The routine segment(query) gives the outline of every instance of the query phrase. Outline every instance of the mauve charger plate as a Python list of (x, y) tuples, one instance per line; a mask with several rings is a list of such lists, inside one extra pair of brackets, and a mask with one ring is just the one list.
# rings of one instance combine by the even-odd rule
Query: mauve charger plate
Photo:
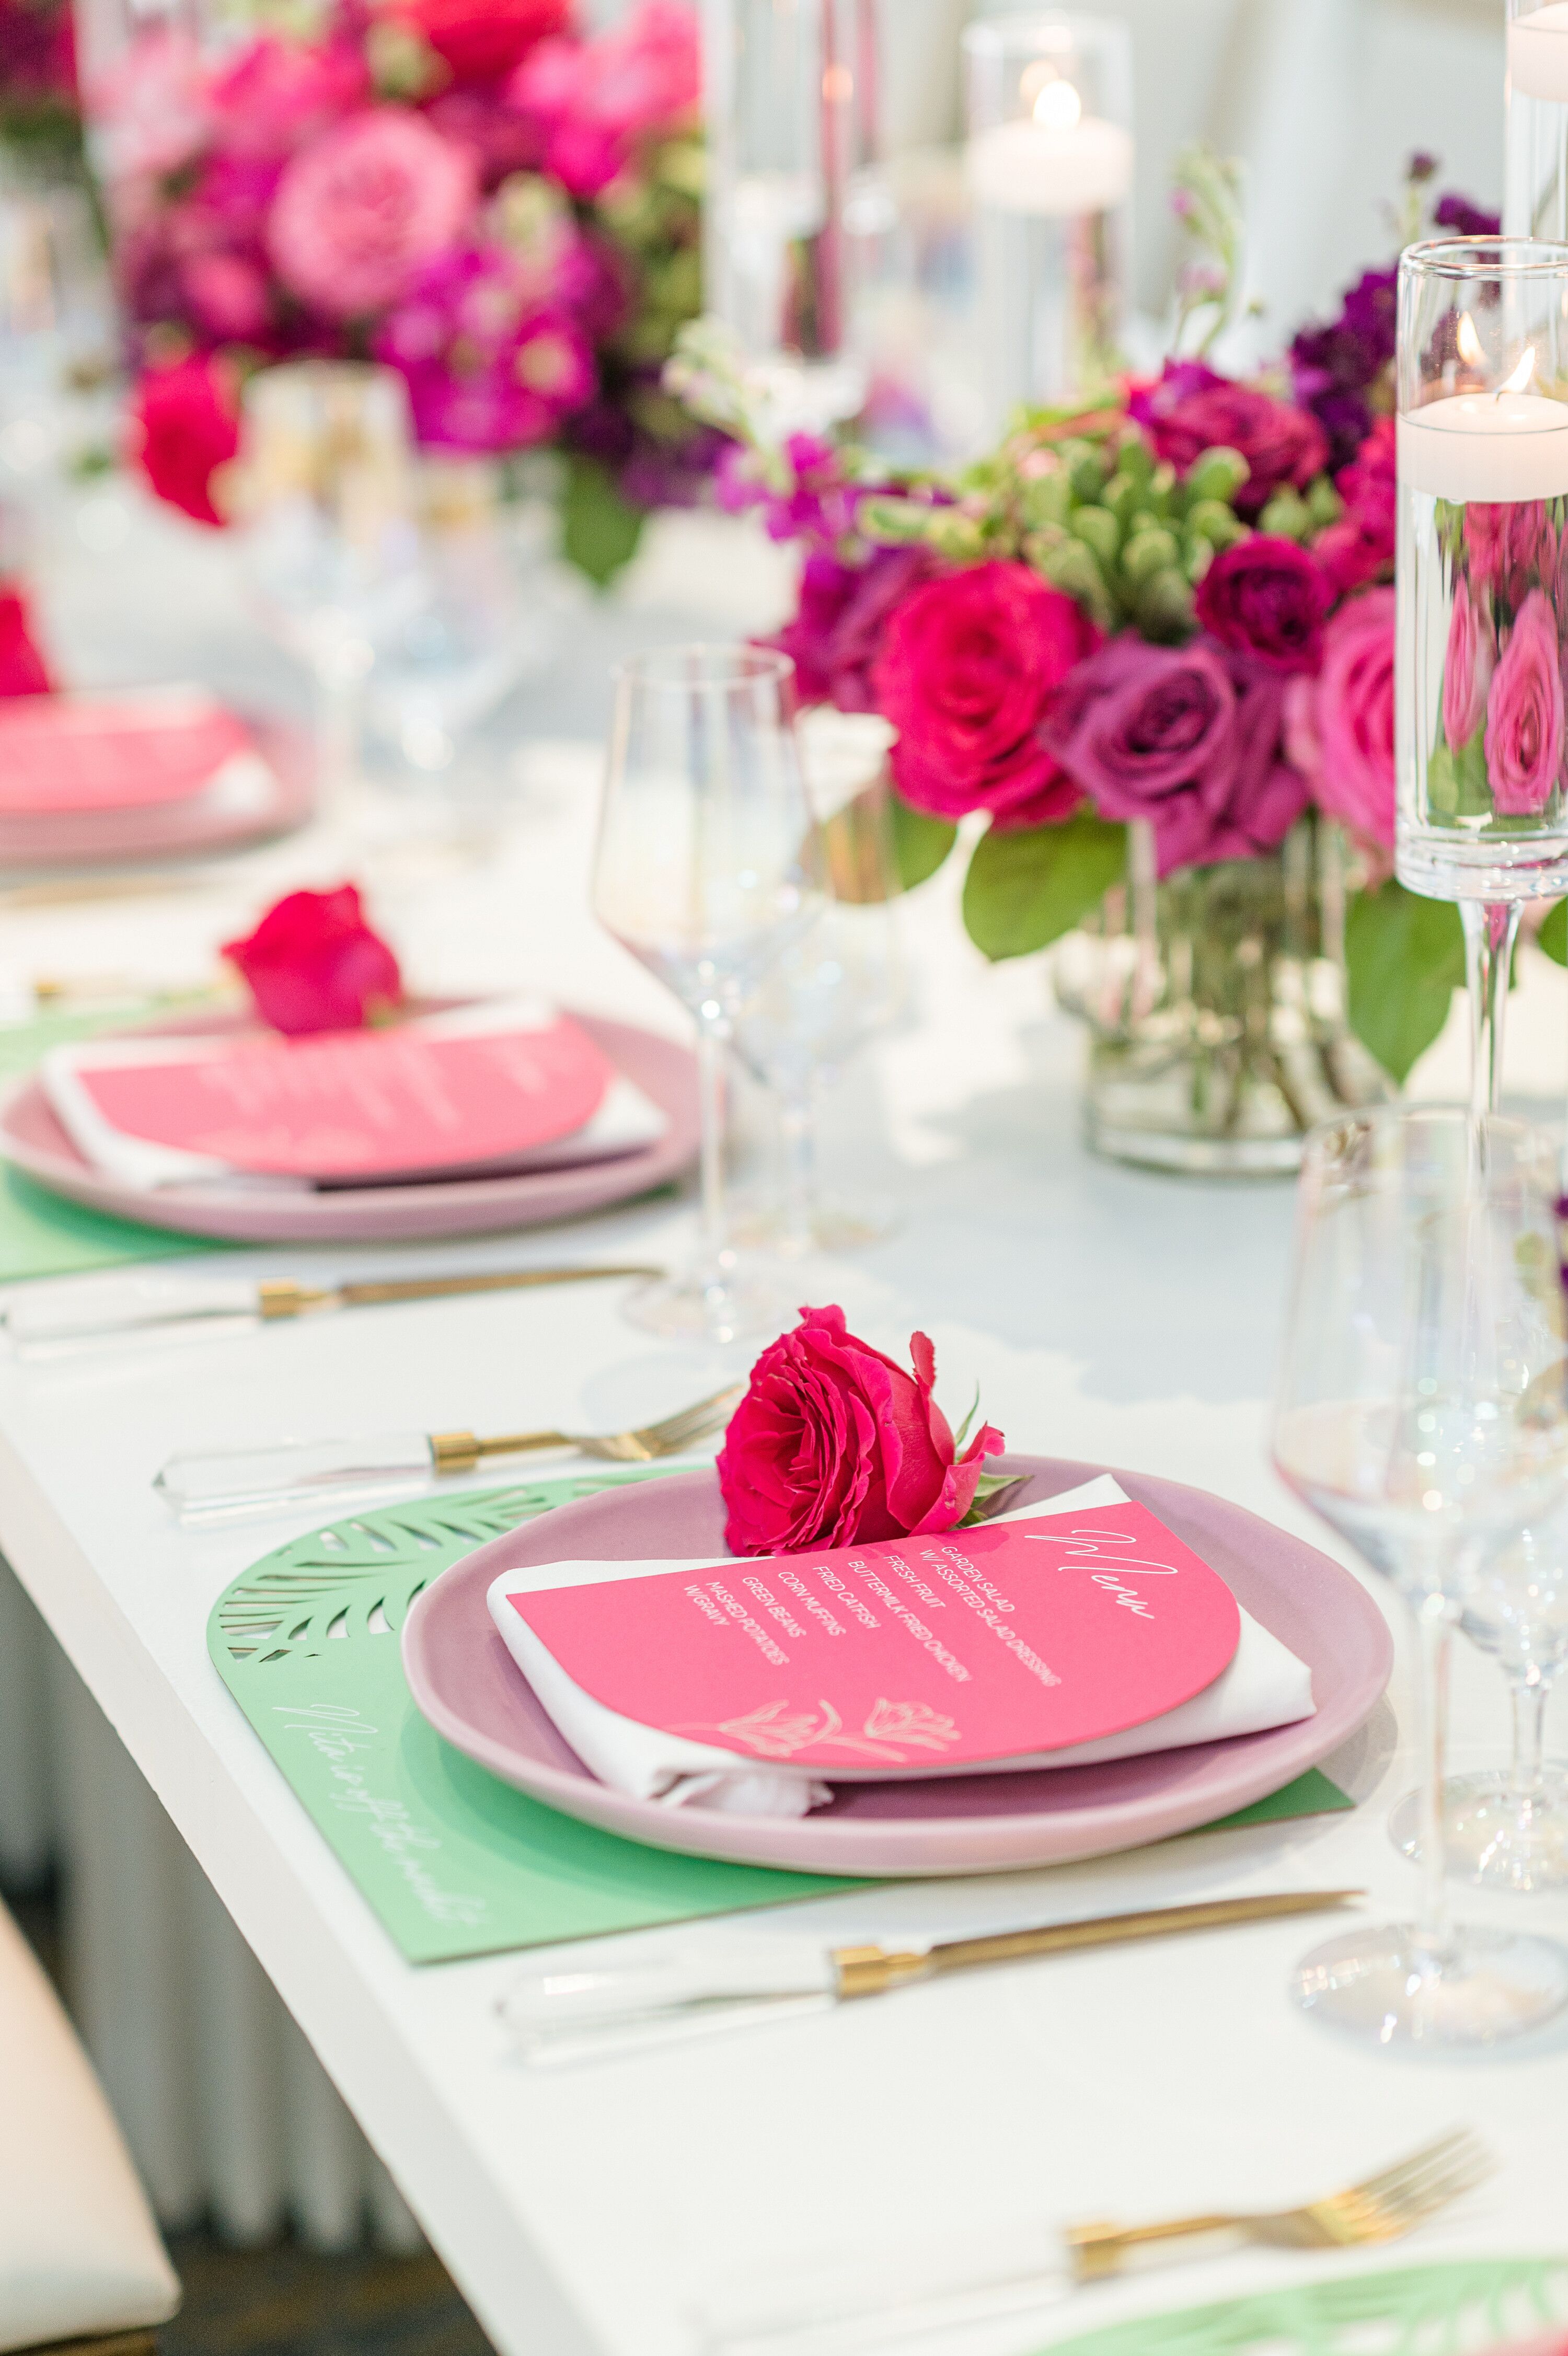
[[(1240, 1604), (1311, 1668), (1316, 1712), (1313, 1719), (1275, 1730), (1103, 1765), (843, 1787), (833, 1804), (801, 1819), (780, 1821), (661, 1806), (617, 1794), (591, 1775), (548, 1719), (495, 1631), (484, 1600), (491, 1581), (509, 1569), (570, 1559), (725, 1558), (717, 1476), (706, 1472), (611, 1491), (543, 1516), (468, 1556), (417, 1598), (403, 1633), (403, 1658), (416, 1706), (442, 1736), (494, 1774), (563, 1812), (648, 1845), (736, 1861), (825, 1874), (883, 1877), (973, 1874), (1069, 1861), (1127, 1848), (1200, 1826), (1275, 1792), (1329, 1754), (1361, 1725), (1382, 1693), (1392, 1667), (1392, 1637), (1374, 1601), (1345, 1569), (1317, 1551), (1237, 1506), (1183, 1484), (1117, 1470), (1126, 1494), (1147, 1505), (1227, 1580)], [(1014, 1504), (1042, 1500), (1100, 1474), (1105, 1466), (1013, 1455), (1001, 1467), (1030, 1476)]]
[(234, 802), (209, 791), (160, 804), (127, 809), (0, 815), (0, 875), (78, 868), (120, 867), (217, 857), (274, 839), (301, 828), (314, 812), (316, 755), (308, 735), (284, 723), (242, 714), (269, 772), (265, 792)]
[[(206, 1183), (138, 1190), (90, 1165), (63, 1129), (37, 1078), (27, 1081), (0, 1113), (0, 1154), (47, 1189), (109, 1215), (181, 1233), (254, 1243), (404, 1242), (503, 1232), (582, 1216), (672, 1182), (687, 1169), (699, 1149), (696, 1063), (688, 1048), (646, 1030), (565, 1009), (597, 1043), (613, 1064), (665, 1112), (669, 1125), (662, 1138), (639, 1151), (579, 1166), (528, 1173), (292, 1193), (245, 1192)], [(242, 1028), (246, 1017), (226, 1014), (173, 1019), (143, 1029), (188, 1035)]]

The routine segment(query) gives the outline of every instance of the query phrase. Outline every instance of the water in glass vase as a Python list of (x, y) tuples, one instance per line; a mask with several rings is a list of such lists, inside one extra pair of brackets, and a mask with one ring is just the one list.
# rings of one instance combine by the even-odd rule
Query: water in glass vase
[(1458, 452), (1422, 446), (1450, 442), (1450, 433), (1402, 418), (1399, 563), (1400, 637), (1409, 659), (1400, 666), (1398, 718), (1399, 875), (1409, 887), (1427, 896), (1498, 905), (1568, 892), (1568, 734), (1565, 730), (1563, 641), (1568, 602), (1568, 404), (1539, 400), (1519, 442), (1502, 453), (1520, 483), (1552, 485), (1557, 496), (1510, 496), (1510, 474), (1478, 486), (1501, 497), (1458, 498), (1423, 487), (1423, 475), (1453, 476)]

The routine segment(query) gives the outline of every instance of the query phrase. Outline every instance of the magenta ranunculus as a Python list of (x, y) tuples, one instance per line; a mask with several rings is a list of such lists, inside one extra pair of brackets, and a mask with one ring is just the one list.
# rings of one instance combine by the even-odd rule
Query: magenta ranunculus
[(1316, 670), (1321, 657), (1323, 626), (1334, 601), (1330, 584), (1314, 558), (1291, 539), (1256, 534), (1218, 553), (1199, 585), (1195, 607), (1199, 624), (1223, 645), (1285, 675)]
[(1062, 691), (1046, 731), (1047, 742), (1103, 817), (1152, 823), (1160, 875), (1188, 866), (1253, 857), (1274, 847), (1299, 816), (1307, 798), (1305, 782), (1280, 759), (1283, 691), (1278, 680), (1249, 661), (1201, 638), (1181, 649), (1155, 647), (1132, 635), (1111, 641), (1079, 667)]
[(639, 141), (682, 127), (695, 119), (703, 84), (697, 14), (676, 0), (643, 0), (623, 24), (589, 42), (565, 39), (542, 41), (524, 61), (507, 89), (511, 104), (536, 125), (542, 139), (546, 168), (575, 196), (588, 198), (600, 193), (630, 162)]
[(1444, 735), (1449, 747), (1456, 752), (1468, 744), (1485, 718), (1488, 691), (1495, 662), (1495, 648), (1483, 599), (1479, 608), (1464, 576), (1456, 581), (1444, 664), (1442, 697)]
[(731, 1420), (716, 1469), (726, 1510), (726, 1543), (736, 1556), (783, 1554), (815, 1546), (835, 1547), (950, 1531), (972, 1506), (986, 1457), (1005, 1447), (1002, 1434), (987, 1425), (977, 1431), (960, 1458), (951, 1430), (934, 1399), (935, 1357), (929, 1338), (917, 1333), (910, 1342), (912, 1373), (849, 1333), (842, 1308), (803, 1309), (800, 1325), (767, 1347), (752, 1369), (749, 1388)]
[(1397, 500), (1396, 426), (1392, 417), (1380, 418), (1356, 456), (1337, 477), (1337, 487), (1345, 503), (1345, 513), (1314, 540), (1311, 552), (1341, 596), (1367, 584), (1392, 567), (1395, 556)]
[(352, 117), (294, 155), (285, 171), (267, 221), (267, 247), (279, 277), (296, 297), (334, 319), (348, 319), (381, 310), (402, 295), (421, 266), (455, 244), (475, 208), (478, 180), (471, 153), (440, 137), (421, 117), (406, 109), (381, 106)]
[(1364, 843), (1391, 851), (1395, 833), (1395, 590), (1382, 586), (1352, 598), (1334, 616), (1326, 631), (1322, 668), (1316, 680), (1293, 680), (1287, 694), (1287, 747), (1291, 760), (1309, 781), (1316, 803)]
[(939, 577), (917, 589), (893, 615), (874, 674), (877, 707), (900, 734), (892, 758), (895, 781), (905, 800), (946, 819), (984, 809), (1000, 827), (1019, 828), (1066, 819), (1082, 798), (1041, 738), (1055, 691), (1098, 640), (1098, 633), (1073, 601), (1020, 563), (995, 562)]
[(818, 549), (809, 553), (803, 569), (796, 617), (769, 642), (795, 661), (800, 697), (807, 703), (828, 702), (847, 712), (875, 712), (878, 708), (873, 676), (891, 617), (909, 594), (932, 572), (932, 560), (920, 550), (877, 550), (865, 565), (851, 567)]
[(1561, 652), (1555, 618), (1548, 598), (1538, 589), (1525, 597), (1491, 680), (1487, 704), (1486, 753), (1488, 777), (1497, 811), (1506, 816), (1530, 816), (1543, 810), (1561, 783), (1564, 730), (1564, 706)]
[(319, 136), (337, 119), (369, 101), (370, 78), (359, 48), (339, 37), (319, 41), (289, 40), (266, 33), (246, 43), (212, 80), (209, 91), (217, 143), (229, 155), (282, 160), (304, 142)]
[(493, 452), (535, 445), (591, 396), (596, 382), (593, 353), (575, 321), (551, 300), (547, 283), (510, 249), (489, 245), (463, 248), (426, 264), (403, 301), (389, 315), (375, 342), (376, 356), (403, 372), (420, 443), (475, 452)]
[(1129, 404), (1131, 414), (1148, 433), (1159, 457), (1184, 473), (1208, 449), (1221, 445), (1236, 450), (1248, 464), (1249, 476), (1235, 501), (1240, 513), (1254, 519), (1275, 491), (1288, 485), (1304, 488), (1328, 464), (1329, 444), (1322, 427), (1310, 412), (1218, 374), (1199, 361), (1168, 361), (1160, 380), (1136, 388)]

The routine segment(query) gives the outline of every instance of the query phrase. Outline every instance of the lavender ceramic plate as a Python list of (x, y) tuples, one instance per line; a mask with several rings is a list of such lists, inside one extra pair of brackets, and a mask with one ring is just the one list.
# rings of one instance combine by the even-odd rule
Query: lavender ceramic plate
[(266, 765), (266, 776), (240, 795), (208, 789), (184, 798), (134, 808), (7, 814), (0, 818), (0, 873), (25, 874), (42, 870), (131, 866), (220, 856), (293, 832), (311, 817), (314, 805), (314, 750), (306, 734), (275, 722), (244, 714), (247, 726)]
[[(242, 1192), (205, 1183), (138, 1190), (88, 1163), (62, 1127), (37, 1079), (27, 1081), (0, 1113), (0, 1154), (48, 1190), (109, 1215), (166, 1229), (241, 1242), (399, 1242), (494, 1233), (579, 1217), (671, 1182), (688, 1167), (697, 1152), (699, 1131), (694, 1057), (682, 1045), (644, 1030), (567, 1009), (610, 1058), (668, 1117), (666, 1133), (645, 1149), (608, 1160), (531, 1173), (276, 1194)], [(242, 1016), (224, 1014), (145, 1026), (188, 1035), (241, 1027)]]
[[(725, 1558), (717, 1477), (706, 1472), (605, 1493), (547, 1515), (477, 1550), (418, 1598), (403, 1628), (403, 1658), (416, 1706), (441, 1735), (497, 1776), (564, 1813), (649, 1845), (736, 1861), (837, 1875), (935, 1876), (1019, 1869), (1111, 1853), (1197, 1827), (1271, 1794), (1332, 1752), (1370, 1713), (1391, 1673), (1392, 1642), (1380, 1611), (1352, 1576), (1324, 1555), (1235, 1505), (1182, 1484), (1117, 1470), (1125, 1492), (1152, 1509), (1227, 1580), (1241, 1605), (1311, 1667), (1316, 1715), (1300, 1725), (1095, 1767), (845, 1787), (831, 1807), (789, 1822), (665, 1808), (615, 1793), (593, 1777), (553, 1727), (504, 1647), (485, 1607), (489, 1583), (510, 1569), (566, 1559)], [(1010, 1456), (1003, 1467), (1031, 1476), (1017, 1503), (1047, 1498), (1109, 1469), (1069, 1461)]]

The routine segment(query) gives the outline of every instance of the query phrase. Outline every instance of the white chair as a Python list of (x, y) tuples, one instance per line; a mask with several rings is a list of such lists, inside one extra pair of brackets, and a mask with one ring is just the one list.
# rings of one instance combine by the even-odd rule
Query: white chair
[(106, 2101), (45, 1975), (8, 1912), (0, 1910), (0, 2351), (52, 2350), (58, 2342), (74, 2343), (70, 2356), (138, 2356), (152, 2346), (149, 2330), (176, 2312), (181, 2292)]

